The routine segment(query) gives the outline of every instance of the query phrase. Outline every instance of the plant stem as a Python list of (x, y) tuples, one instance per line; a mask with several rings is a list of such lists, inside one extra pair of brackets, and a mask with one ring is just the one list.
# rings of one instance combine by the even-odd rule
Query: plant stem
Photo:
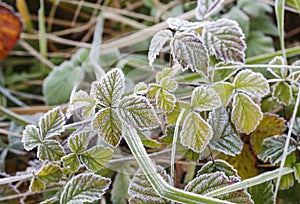
[(156, 192), (161, 196), (167, 199), (174, 200), (172, 201), (191, 204), (207, 203), (208, 204), (227, 203), (231, 203), (232, 202), (224, 201), (218, 199), (196, 194), (191, 192), (183, 191), (185, 190), (178, 189), (170, 185), (162, 178), (160, 174), (157, 173), (155, 165), (148, 155), (135, 129), (123, 123), (123, 132), (124, 132), (123, 136), (126, 142), (131, 150), (137, 161), (140, 167), (143, 171), (148, 180), (151, 184)]
[(27, 180), (31, 179), (33, 175), (31, 172), (30, 174), (28, 174), (17, 176), (13, 176), (5, 178), (1, 178), (0, 181), (0, 185), (2, 185), (18, 181)]
[(29, 124), (34, 123), (32, 121), (28, 120), (25, 118), (17, 114), (2, 106), (0, 106), (0, 113), (1, 113), (7, 117), (8, 118), (15, 121), (20, 124), (25, 126)]

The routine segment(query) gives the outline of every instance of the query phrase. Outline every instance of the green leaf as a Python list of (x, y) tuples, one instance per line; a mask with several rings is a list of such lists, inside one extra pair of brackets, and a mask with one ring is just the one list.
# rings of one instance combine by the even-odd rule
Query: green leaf
[(174, 76), (175, 72), (174, 69), (170, 68), (165, 68), (161, 71), (159, 71), (156, 75), (156, 81), (157, 83), (161, 83), (162, 79), (167, 78), (172, 78), (170, 77)]
[(294, 166), (294, 174), (295, 178), (298, 182), (299, 184), (300, 182), (300, 163), (296, 163)]
[(272, 93), (272, 96), (280, 103), (286, 106), (290, 104), (292, 101), (292, 89), (290, 85), (288, 83), (284, 82), (278, 82), (277, 84), (276, 82), (274, 89)]
[(208, 122), (212, 128), (213, 132), (213, 135), (212, 140), (218, 140), (223, 134), (225, 128), (229, 121), (228, 120), (228, 114), (225, 108), (217, 108), (219, 109), (212, 110), (209, 115)]
[(41, 132), (41, 136), (43, 140), (55, 136), (60, 135), (64, 130), (63, 125), (64, 127), (65, 121), (64, 116), (62, 112), (59, 107), (56, 107), (42, 116), (39, 121), (39, 128)]
[(229, 103), (232, 97), (234, 90), (234, 89), (233, 85), (227, 82), (217, 82), (212, 85), (212, 87), (219, 96), (221, 100), (223, 107), (226, 107)]
[[(175, 106), (173, 110), (171, 111), (173, 112), (167, 112), (166, 115), (167, 119), (167, 123), (170, 124), (174, 125), (175, 124), (180, 113), (182, 109), (184, 109), (186, 110), (183, 115), (183, 118), (187, 118), (186, 117), (190, 111), (191, 107), (189, 103), (182, 101), (177, 101), (175, 104)], [(183, 120), (181, 120), (181, 124), (183, 124)]]
[(173, 92), (177, 89), (178, 85), (178, 84), (175, 80), (170, 78), (171, 77), (164, 77), (160, 82), (160, 84), (161, 88), (169, 92)]
[(229, 164), (225, 161), (224, 160), (216, 159), (216, 160), (205, 163), (197, 173), (196, 177), (198, 177), (204, 174), (214, 173), (219, 172), (223, 172), (228, 178), (233, 176), (234, 177), (239, 177), (238, 174), (237, 170), (233, 169), (235, 168)]
[(247, 57), (257, 56), (262, 54), (273, 53), (275, 52), (275, 50), (273, 46), (273, 39), (270, 37), (265, 35), (261, 32), (257, 31), (252, 31), (254, 32), (250, 32), (249, 36), (247, 38), (247, 45), (255, 45), (247, 47), (246, 54)]
[(159, 125), (157, 117), (152, 106), (148, 100), (144, 97), (130, 95), (132, 96), (127, 96), (123, 98), (119, 105), (118, 112), (118, 114), (122, 119), (124, 121), (129, 125), (140, 129), (141, 130), (147, 130), (155, 128)]
[[(276, 164), (280, 162), (282, 158), (282, 155), (283, 153), (286, 140), (286, 137), (284, 136), (275, 136), (267, 138), (263, 141), (260, 154), (257, 157), (265, 162), (269, 161), (273, 164)], [(288, 148), (287, 155), (296, 150), (296, 143), (294, 139), (292, 137)]]
[(123, 72), (119, 69), (115, 68), (110, 71), (104, 75), (102, 79), (100, 81), (96, 81), (92, 83), (91, 88), (91, 92), (95, 98), (97, 102), (101, 104), (101, 106), (110, 107), (116, 107), (120, 101), (120, 100), (125, 89), (125, 80)]
[(269, 204), (273, 204), (274, 200), (274, 198), (273, 193), (274, 195), (272, 181), (268, 181), (258, 185), (255, 185), (249, 188), (248, 191), (250, 193), (251, 197), (254, 202), (255, 203), (259, 204), (260, 203)]
[(31, 192), (40, 192), (46, 188), (44, 187), (46, 187), (44, 182), (39, 178), (34, 176), (31, 181), (29, 188)]
[[(129, 203), (132, 204), (155, 204), (165, 204), (170, 203), (172, 202), (159, 196), (153, 188), (151, 184), (147, 179), (147, 177), (143, 174), (141, 170), (139, 170), (132, 179), (128, 190), (129, 196)], [(170, 183), (171, 178), (170, 177), (167, 173), (161, 166), (157, 166), (157, 171), (164, 179), (168, 183)]]
[(80, 162), (78, 157), (75, 153), (71, 153), (71, 154), (65, 156), (61, 159), (63, 163), (65, 168), (72, 172), (74, 172), (78, 171), (80, 166)]
[(156, 57), (159, 53), (165, 44), (169, 41), (170, 41), (173, 36), (172, 32), (169, 30), (162, 30), (158, 32), (157, 32), (153, 37), (150, 44), (148, 55), (149, 64), (152, 68), (153, 64), (153, 63), (156, 58)]
[(83, 131), (75, 133), (74, 133), (70, 136), (69, 137), (68, 141), (68, 145), (72, 151), (72, 152), (76, 153), (80, 153), (84, 151), (87, 147), (89, 142), (89, 136), (90, 132), (88, 131)]
[(74, 86), (79, 83), (83, 80), (84, 74), (83, 69), (77, 66), (75, 66), (69, 61), (65, 61), (60, 65), (53, 70), (52, 71), (46, 78), (44, 81), (43, 86), (43, 92), (45, 99), (46, 103), (49, 105), (55, 105), (62, 104), (68, 102), (72, 91)]
[(245, 58), (244, 52), (246, 48), (246, 45), (244, 41), (244, 35), (242, 31), (237, 22), (231, 20), (225, 19), (219, 19), (219, 20), (205, 24), (203, 31), (203, 39), (206, 46), (208, 48), (209, 54), (214, 56), (218, 59), (220, 59), (223, 61), (231, 61), (244, 62)]
[(145, 82), (139, 82), (139, 83), (135, 85), (134, 92), (136, 95), (144, 95), (148, 93), (148, 90), (147, 86)]
[(175, 95), (168, 92), (169, 91), (162, 90), (157, 93), (157, 107), (161, 110), (167, 112), (169, 112), (173, 110), (175, 106), (176, 99)]
[[(288, 69), (286, 68), (274, 68), (268, 67), (267, 70), (274, 76), (279, 79), (284, 78), (286, 77), (288, 73)], [(285, 61), (282, 56), (277, 56), (273, 58), (269, 63), (269, 65), (285, 65)]]
[[(185, 190), (191, 192), (204, 195), (214, 190), (236, 183), (240, 181), (239, 178), (235, 177), (228, 177), (222, 172), (214, 172), (216, 173), (203, 174), (196, 178), (190, 182), (189, 182), (185, 188)], [(245, 204), (247, 203), (252, 204), (253, 202), (251, 199), (250, 195), (244, 190), (239, 190), (241, 191), (237, 191), (221, 195), (215, 197), (222, 200), (226, 200), (235, 203), (241, 204)]]
[(131, 178), (127, 172), (119, 172), (114, 179), (113, 185), (111, 193), (111, 200), (113, 204), (127, 204), (127, 202), (126, 200), (129, 196), (127, 191), (128, 191), (129, 186)]
[(99, 128), (99, 136), (104, 138), (105, 141), (109, 144), (113, 146), (117, 146), (121, 140), (121, 136), (122, 124), (120, 120), (116, 111), (110, 108), (105, 108), (98, 111), (98, 112), (95, 116), (92, 122), (92, 126), (93, 130), (98, 130)]
[(268, 94), (270, 90), (269, 86), (267, 81), (261, 73), (256, 73), (250, 70), (241, 70), (237, 75), (234, 80), (233, 85), (236, 89), (238, 91), (240, 91), (248, 94), (254, 97), (262, 97)]
[(287, 175), (282, 175), (280, 180), (279, 189), (282, 190), (288, 189), (294, 185), (294, 179), (295, 181), (293, 174), (285, 174)]
[(82, 162), (88, 169), (94, 171), (92, 172), (96, 172), (102, 168), (105, 164), (109, 162), (112, 156), (113, 152), (110, 148), (107, 148), (103, 146), (95, 146), (91, 148), (80, 154), (80, 158)]
[(241, 65), (243, 64), (239, 62), (230, 61), (226, 61), (222, 62), (222, 61), (215, 65), (215, 67), (213, 71), (213, 81), (216, 82), (220, 81), (224, 82), (225, 81), (233, 75), (240, 69), (237, 68), (232, 68), (232, 66), (236, 66)]
[(232, 121), (235, 125), (238, 130), (245, 133), (249, 134), (250, 133), (256, 128), (263, 116), (263, 115), (259, 106), (252, 101), (251, 98), (246, 95), (242, 93), (237, 93), (234, 97), (233, 104), (232, 117)]
[(198, 72), (202, 74), (207, 75), (207, 69), (209, 60), (207, 50), (202, 41), (201, 37), (197, 35), (191, 33), (187, 33), (177, 32), (176, 33), (170, 44), (172, 56), (176, 63), (180, 64), (183, 70), (190, 69), (194, 72)]
[[(232, 20), (237, 21), (237, 22), (241, 27), (242, 30), (246, 36), (248, 36), (250, 29), (250, 18), (242, 9), (237, 6), (232, 6), (229, 11), (222, 15), (223, 18), (231, 19)], [(253, 21), (252, 17), (251, 20), (252, 21)], [(247, 46), (249, 46), (248, 43)]]
[(22, 142), (25, 149), (25, 150), (29, 151), (33, 149), (39, 145), (41, 142), (42, 144), (42, 139), (39, 133), (39, 129), (34, 125), (27, 125), (25, 129), (22, 134)]
[(213, 135), (212, 129), (208, 123), (204, 120), (201, 117), (198, 113), (194, 112), (190, 112), (186, 117), (183, 124), (182, 129), (180, 136), (181, 140), (180, 140), (183, 145), (196, 152), (202, 152), (205, 148), (212, 137)]
[(212, 14), (218, 10), (222, 7), (222, 4), (223, 0), (198, 0), (197, 3), (197, 5), (195, 13), (196, 17), (198, 20), (202, 20), (206, 19)]
[(59, 182), (62, 176), (62, 172), (61, 168), (57, 165), (50, 163), (46, 164), (48, 165), (43, 166), (41, 170), (37, 173), (37, 176), (42, 180), (47, 183), (52, 183)]
[(88, 118), (93, 116), (95, 112), (96, 104), (96, 100), (86, 92), (81, 90), (74, 94), (74, 96), (71, 96), (70, 103), (71, 107), (71, 111), (73, 111), (82, 108), (82, 110), (81, 114), (84, 118)]
[(56, 161), (60, 160), (65, 154), (63, 147), (60, 145), (58, 141), (54, 140), (47, 140), (38, 146), (38, 148), (37, 157), (41, 160)]
[(201, 86), (196, 88), (195, 88), (192, 94), (191, 100), (191, 104), (192, 108), (198, 111), (206, 111), (215, 109), (221, 106), (221, 101), (219, 95), (215, 92), (213, 88), (209, 87)]
[(69, 180), (65, 186), (60, 197), (60, 203), (63, 204), (71, 204), (88, 202), (92, 202), (101, 198), (101, 197), (105, 192), (108, 188), (111, 182), (110, 179), (96, 175), (91, 173), (87, 174), (83, 173), (76, 176)]

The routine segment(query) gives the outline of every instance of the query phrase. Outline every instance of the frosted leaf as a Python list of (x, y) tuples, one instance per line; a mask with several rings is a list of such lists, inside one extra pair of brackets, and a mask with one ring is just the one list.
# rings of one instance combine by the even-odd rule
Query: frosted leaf
[[(268, 67), (267, 69), (274, 77), (279, 78), (279, 79), (284, 78), (286, 77), (288, 73), (288, 69), (286, 68), (274, 68)], [(285, 61), (283, 57), (281, 56), (277, 56), (273, 58), (269, 63), (269, 65), (285, 65)]]
[(200, 111), (206, 111), (215, 109), (221, 106), (221, 101), (219, 95), (215, 92), (213, 88), (209, 87), (202, 86), (195, 88), (193, 91), (191, 99), (191, 104), (194, 109)]
[(169, 28), (175, 30), (179, 30), (180, 27), (190, 22), (188, 22), (188, 21), (180, 19), (181, 18), (168, 18), (166, 22), (167, 22)]
[(83, 173), (76, 176), (69, 180), (65, 186), (60, 197), (60, 203), (63, 204), (75, 204), (88, 202), (92, 202), (101, 198), (101, 197), (105, 192), (108, 188), (111, 182), (112, 181), (108, 178), (107, 178), (97, 175), (91, 173), (87, 174)]
[(37, 157), (41, 160), (55, 161), (59, 161), (65, 154), (63, 147), (60, 145), (58, 141), (54, 140), (47, 140), (38, 146), (38, 148)]
[(245, 54), (244, 53), (246, 46), (244, 39), (244, 35), (242, 31), (237, 22), (231, 20), (225, 19), (221, 19), (204, 25), (203, 32), (203, 40), (205, 44), (208, 49), (209, 54), (214, 56), (218, 59), (225, 61), (231, 61), (244, 62), (245, 58)]
[[(191, 109), (191, 107), (189, 103), (181, 101), (177, 101), (174, 108), (171, 112), (167, 112), (166, 115), (167, 123), (170, 124), (175, 125), (179, 115), (182, 109), (185, 109), (185, 111), (182, 118), (186, 118)], [(183, 120), (182, 121), (181, 119), (180, 124), (183, 124)]]
[(239, 178), (238, 173), (236, 169), (225, 161), (224, 160), (216, 159), (216, 160), (205, 163), (197, 173), (196, 177), (198, 177), (202, 175), (203, 174), (214, 173), (219, 172), (223, 172), (228, 178), (234, 176)]
[(96, 104), (96, 100), (86, 92), (81, 90), (77, 92), (71, 98), (70, 100), (71, 110), (76, 110), (80, 108), (82, 108), (82, 113), (81, 113), (84, 118), (88, 118), (93, 116), (95, 112)]
[(272, 181), (268, 181), (261, 184), (252, 186), (249, 189), (248, 187), (248, 191), (251, 196), (251, 197), (255, 204), (256, 203), (273, 204), (274, 200), (274, 195)]
[(65, 168), (69, 170), (71, 172), (75, 172), (79, 170), (80, 166), (80, 162), (78, 157), (75, 153), (71, 153), (71, 154), (65, 156), (61, 159)]
[(41, 202), (39, 203), (42, 204), (54, 204), (58, 202), (60, 200), (55, 196), (52, 197)]
[(29, 188), (30, 191), (33, 192), (40, 192), (45, 189), (46, 186), (44, 182), (39, 178), (35, 176), (34, 176), (31, 181)]
[(115, 68), (110, 71), (104, 75), (102, 79), (100, 81), (96, 81), (92, 83), (91, 88), (91, 93), (95, 98), (97, 101), (101, 106), (110, 107), (116, 107), (119, 102), (125, 89), (125, 80), (124, 75), (120, 69)]
[(201, 31), (205, 23), (206, 22), (191, 22), (177, 18), (168, 18), (167, 21), (167, 23), (170, 29), (177, 31), (179, 31), (190, 32), (194, 30), (199, 31), (197, 30)]
[(166, 90), (170, 92), (174, 92), (177, 88), (178, 87), (178, 83), (173, 79), (170, 78), (170, 77), (167, 77), (163, 78), (160, 82), (160, 84), (161, 88)]
[(175, 73), (174, 74), (174, 69), (170, 68), (164, 68), (163, 70), (158, 72), (156, 75), (156, 82), (159, 83), (163, 80), (162, 79), (166, 78), (167, 77), (171, 78)]
[(198, 0), (197, 2), (197, 6), (195, 12), (196, 17), (198, 20), (202, 20), (206, 19), (212, 14), (221, 8), (223, 0)]
[(64, 116), (62, 112), (59, 107), (56, 107), (42, 116), (39, 121), (39, 126), (41, 133), (41, 138), (43, 139), (52, 137), (58, 135), (60, 135), (64, 130), (63, 125), (64, 127), (65, 121)]
[(118, 115), (115, 110), (114, 110), (110, 108), (105, 108), (98, 111), (93, 120), (91, 125), (92, 125), (93, 130), (99, 130), (99, 136), (104, 138), (105, 141), (109, 144), (113, 146), (117, 146), (119, 143), (121, 139), (121, 133), (122, 125)]
[(144, 97), (130, 95), (132, 96), (127, 96), (123, 98), (119, 105), (118, 112), (118, 114), (122, 119), (124, 121), (129, 125), (138, 128), (142, 130), (147, 130), (155, 128), (159, 125), (157, 117), (150, 102)]
[(61, 181), (60, 180), (62, 175), (62, 171), (60, 167), (57, 165), (50, 163), (48, 163), (48, 164), (42, 167), (40, 171), (36, 174), (40, 179), (47, 183), (52, 183)]
[[(132, 179), (128, 190), (129, 196), (129, 203), (132, 204), (168, 204), (172, 202), (159, 196), (153, 188), (151, 184), (146, 177), (142, 172), (143, 171), (139, 170)], [(164, 179), (167, 183), (170, 183), (171, 178), (170, 177), (167, 173), (161, 166), (157, 166), (157, 171)]]
[(22, 134), (22, 142), (25, 149), (25, 150), (29, 151), (33, 149), (39, 145), (42, 141), (42, 139), (39, 133), (39, 129), (34, 125), (27, 125), (25, 128), (25, 129)]
[[(236, 177), (228, 177), (222, 172), (217, 172), (213, 173), (203, 174), (189, 182), (185, 188), (185, 190), (191, 192), (199, 194), (204, 195), (210, 192), (226, 186), (228, 186), (234, 183), (236, 183), (240, 181), (240, 179)], [(214, 197), (222, 200), (226, 200), (234, 203), (241, 204), (254, 204), (249, 194), (244, 190), (241, 190), (229, 193), (228, 193)]]
[(148, 54), (149, 65), (152, 67), (153, 67), (153, 63), (156, 58), (156, 57), (159, 53), (165, 44), (169, 41), (170, 41), (173, 36), (172, 32), (169, 30), (162, 30), (160, 31), (154, 35), (151, 41)]
[(207, 75), (209, 58), (208, 57), (208, 53), (206, 48), (204, 45), (200, 36), (195, 34), (189, 33), (185, 33), (177, 32), (172, 40), (170, 44), (171, 48), (171, 51), (173, 58), (176, 63), (180, 64), (183, 70), (189, 69), (194, 72), (199, 72), (200, 74)]
[(162, 90), (157, 92), (157, 97), (156, 104), (159, 109), (166, 112), (169, 112), (173, 110), (175, 106), (176, 99), (175, 95), (168, 92), (169, 91)]
[(234, 80), (233, 85), (236, 89), (238, 91), (240, 91), (248, 94), (253, 97), (262, 97), (268, 94), (270, 91), (269, 85), (267, 81), (261, 73), (256, 73), (250, 70), (241, 70), (237, 75)]
[(74, 133), (70, 136), (69, 137), (68, 141), (68, 145), (72, 151), (72, 152), (76, 153), (80, 153), (84, 151), (87, 147), (89, 142), (89, 136), (90, 132), (88, 131), (83, 131), (75, 133)]
[(298, 182), (299, 184), (300, 182), (300, 163), (296, 163), (293, 168), (294, 168), (294, 174), (295, 178)]
[(244, 64), (240, 62), (230, 61), (222, 61), (218, 63), (217, 63), (213, 71), (213, 81), (216, 82), (221, 81), (225, 81), (236, 73), (239, 69), (240, 68), (232, 68), (232, 66), (240, 66)]
[(238, 93), (234, 96), (233, 105), (232, 116), (231, 120), (235, 125), (238, 130), (247, 134), (251, 133), (258, 125), (262, 119), (263, 115), (259, 106), (252, 101), (252, 99), (243, 93)]
[(227, 82), (217, 82), (212, 85), (212, 87), (219, 96), (221, 100), (223, 107), (226, 107), (229, 103), (232, 98), (233, 92), (234, 94), (234, 89), (233, 85)]
[[(286, 138), (285, 136), (277, 136), (279, 135), (267, 138), (263, 141), (261, 149), (260, 154), (258, 154), (258, 158), (265, 162), (270, 161), (270, 163), (275, 164), (280, 163), (284, 149)], [(289, 145), (287, 154), (289, 154), (294, 151), (296, 150), (296, 143), (294, 139), (292, 137)]]
[(183, 145), (196, 152), (201, 153), (205, 148), (212, 137), (213, 135), (212, 129), (208, 123), (203, 119), (201, 117), (198, 113), (194, 112), (190, 112), (186, 117), (184, 121), (180, 135), (181, 140), (180, 140)]
[(210, 112), (208, 120), (208, 122), (212, 128), (213, 134), (212, 140), (217, 140), (222, 136), (228, 122), (228, 114), (225, 108), (219, 108)]
[(288, 83), (284, 82), (279, 82), (275, 84), (274, 89), (272, 93), (272, 97), (276, 99), (277, 102), (286, 106), (290, 105), (292, 101), (293, 97), (292, 88)]
[(105, 164), (109, 162), (112, 156), (113, 152), (110, 148), (102, 146), (95, 146), (87, 150), (81, 154), (80, 153), (80, 158), (82, 162), (86, 167), (94, 172), (96, 172), (102, 168)]
[(148, 90), (147, 86), (145, 82), (139, 82), (139, 83), (135, 85), (134, 90), (134, 94), (139, 95), (146, 95), (148, 91)]

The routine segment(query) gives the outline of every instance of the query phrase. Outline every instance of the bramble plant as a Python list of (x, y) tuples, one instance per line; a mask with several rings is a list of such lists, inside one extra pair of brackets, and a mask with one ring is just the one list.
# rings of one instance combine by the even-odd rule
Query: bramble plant
[[(295, 61), (289, 66), (286, 58), (283, 35), (284, 1), (276, 1), (276, 13), (283, 56), (276, 56), (267, 64), (246, 64), (245, 54), (246, 44), (244, 32), (236, 21), (225, 18), (209, 18), (222, 8), (222, 0), (198, 0), (195, 12), (198, 21), (192, 22), (176, 18), (167, 18), (168, 28), (158, 31), (151, 40), (148, 55), (149, 67), (155, 74), (155, 81), (150, 83), (142, 82), (136, 83), (132, 90), (125, 90), (127, 79), (126, 72), (120, 68), (111, 68), (105, 73), (99, 73), (99, 79), (91, 84), (90, 90), (73, 90), (66, 117), (59, 106), (41, 116), (37, 124), (28, 124), (23, 132), (22, 142), (26, 151), (36, 150), (39, 168), (33, 170), (31, 175), (24, 175), (31, 179), (29, 190), (33, 192), (40, 192), (56, 187), (55, 193), (47, 197), (43, 203), (93, 203), (110, 190), (112, 203), (119, 203), (145, 203), (276, 203), (278, 192), (289, 189), (299, 189), (300, 177), (300, 144), (299, 119), (297, 113), (300, 97), (300, 61)], [(175, 161), (178, 155), (193, 161), (201, 159), (205, 162), (194, 176), (196, 166), (191, 162), (192, 167), (186, 177), (185, 186), (174, 187), (175, 171)], [(50, 91), (55, 85), (54, 76), (63, 77), (60, 73), (66, 67), (71, 68), (75, 58), (54, 70), (45, 82), (45, 92)], [(258, 173), (251, 162), (257, 158), (262, 162), (271, 164), (274, 170)], [(150, 158), (167, 152), (171, 155), (168, 168), (159, 165)], [(126, 144), (137, 162), (140, 170), (135, 169), (119, 149)], [(157, 56), (169, 48), (169, 65), (162, 68), (156, 61)], [(278, 107), (290, 107), (293, 115), (288, 119), (285, 114), (274, 111)], [(95, 66), (86, 54), (84, 66)], [(108, 170), (120, 168), (113, 180)], [(155, 140), (148, 135), (156, 134), (163, 135)], [(73, 56), (83, 56), (85, 51), (81, 50)], [(117, 160), (121, 161), (122, 166), (114, 167)], [(0, 184), (8, 183), (12, 180), (0, 180)], [(81, 74), (78, 69), (74, 76)]]

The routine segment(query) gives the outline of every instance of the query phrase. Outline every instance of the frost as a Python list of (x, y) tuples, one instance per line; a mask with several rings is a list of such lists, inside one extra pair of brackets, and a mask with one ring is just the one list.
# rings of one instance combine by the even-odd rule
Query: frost
[(147, 94), (148, 90), (147, 86), (145, 82), (139, 82), (139, 83), (135, 85), (134, 92), (134, 94), (139, 95), (143, 95)]
[(63, 159), (61, 159), (63, 163), (65, 168), (72, 172), (74, 172), (78, 171), (80, 166), (80, 162), (78, 156), (74, 153), (72, 153), (67, 155), (63, 157), (61, 158)]
[(79, 153), (84, 151), (87, 148), (89, 140), (89, 136), (90, 132), (88, 131), (80, 131), (82, 132), (73, 133), (73, 134), (69, 136), (68, 143), (68, 145), (72, 151), (72, 152), (76, 153), (79, 152)]
[(96, 100), (86, 92), (81, 90), (77, 92), (71, 97), (70, 101), (71, 107), (71, 111), (78, 110), (76, 109), (82, 108), (82, 115), (84, 118), (88, 118), (94, 115), (96, 106)]
[(37, 157), (42, 160), (55, 161), (57, 161), (61, 159), (65, 154), (63, 147), (60, 145), (58, 141), (54, 140), (47, 140), (38, 146), (38, 148)]
[(216, 160), (205, 163), (197, 173), (197, 177), (201, 176), (203, 174), (213, 173), (217, 172), (221, 172), (225, 173), (225, 174), (228, 178), (233, 176), (238, 177), (238, 173), (236, 169), (225, 161), (224, 160), (216, 159)]
[(284, 82), (280, 82), (275, 84), (272, 94), (272, 97), (276, 99), (277, 102), (286, 106), (290, 105), (292, 101), (293, 97), (292, 89), (290, 85), (288, 83)]
[(179, 30), (180, 27), (184, 25), (189, 23), (188, 21), (180, 19), (181, 18), (168, 18), (166, 22), (167, 22), (169, 28), (175, 30)]
[(166, 112), (169, 112), (173, 110), (175, 106), (176, 99), (175, 95), (168, 92), (164, 90), (162, 90), (157, 92), (157, 97), (156, 104), (159, 109)]
[(42, 167), (40, 171), (36, 174), (39, 178), (45, 182), (50, 183), (59, 182), (61, 178), (62, 174), (62, 171), (59, 166), (51, 163), (48, 163), (48, 164)]
[(197, 2), (197, 6), (195, 12), (196, 17), (198, 20), (202, 20), (206, 19), (212, 14), (221, 8), (221, 3), (222, 5), (223, 0), (198, 0)]
[(195, 88), (192, 94), (191, 101), (192, 101), (191, 104), (194, 109), (198, 111), (206, 111), (215, 109), (221, 106), (221, 101), (219, 96), (211, 87), (207, 87), (201, 86), (196, 88)]
[[(283, 67), (281, 68), (274, 68), (268, 67), (267, 70), (274, 76), (279, 79), (284, 78), (286, 77), (288, 73), (288, 69)], [(277, 56), (273, 58), (269, 63), (269, 65), (285, 65), (285, 61), (283, 57), (281, 56)]]
[(174, 92), (177, 88), (178, 87), (178, 83), (173, 79), (172, 79), (169, 77), (164, 77), (160, 82), (160, 87), (161, 85), (162, 89), (164, 89), (170, 92)]
[(234, 89), (233, 85), (227, 82), (217, 82), (212, 85), (212, 87), (219, 96), (221, 100), (223, 107), (226, 107), (228, 105), (232, 98), (233, 92), (234, 94)]
[(223, 134), (225, 128), (228, 122), (228, 114), (225, 108), (220, 108), (213, 110), (209, 115), (208, 122), (212, 128), (213, 132), (213, 136), (212, 140), (218, 140)]
[(41, 142), (42, 138), (40, 137), (39, 130), (35, 125), (27, 125), (24, 131), (23, 132), (22, 142), (24, 146), (25, 150), (29, 151), (33, 149), (38, 146)]

